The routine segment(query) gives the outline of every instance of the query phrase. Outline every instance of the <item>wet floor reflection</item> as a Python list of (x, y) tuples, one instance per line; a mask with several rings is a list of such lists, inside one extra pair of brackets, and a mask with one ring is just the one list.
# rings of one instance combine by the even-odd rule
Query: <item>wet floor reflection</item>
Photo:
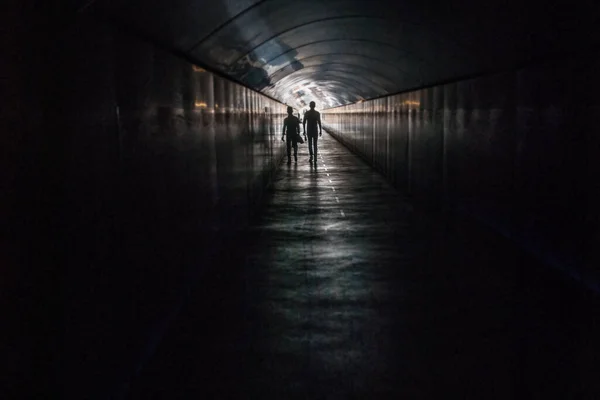
[[(354, 393), (380, 392), (392, 382), (384, 383), (392, 361), (387, 358), (393, 341), (389, 315), (385, 308), (393, 289), (381, 278), (383, 271), (376, 261), (392, 262), (397, 252), (382, 252), (381, 240), (375, 233), (380, 230), (381, 221), (369, 221), (368, 211), (382, 212), (382, 206), (357, 201), (356, 192), (360, 190), (381, 190), (381, 183), (368, 171), (364, 176), (352, 174), (352, 165), (347, 165), (347, 151), (329, 137), (322, 141), (321, 155), (315, 165), (300, 157), (299, 163), (286, 167), (275, 187), (274, 196), (259, 229), (264, 234), (251, 257), (250, 269), (260, 269), (259, 325), (264, 329), (260, 335), (261, 350), (266, 356), (264, 370), (255, 382), (255, 390), (269, 390), (287, 398), (325, 391), (331, 394), (329, 398), (348, 398)], [(389, 209), (388, 216), (400, 214)]]

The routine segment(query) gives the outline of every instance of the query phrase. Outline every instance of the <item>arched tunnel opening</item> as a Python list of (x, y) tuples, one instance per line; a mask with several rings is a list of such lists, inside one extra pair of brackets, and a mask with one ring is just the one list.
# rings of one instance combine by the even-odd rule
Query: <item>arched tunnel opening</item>
[[(4, 366), (1, 398), (125, 399), (172, 398), (403, 398), (594, 399), (600, 397), (600, 299), (600, 137), (595, 117), (600, 113), (599, 8), (595, 1), (528, 1), (256, 0), (65, 0), (61, 1), (9, 0), (3, 4), (3, 31), (0, 183), (2, 351)], [(304, 140), (292, 154), (296, 128)], [(318, 125), (309, 103), (314, 102), (322, 124)]]

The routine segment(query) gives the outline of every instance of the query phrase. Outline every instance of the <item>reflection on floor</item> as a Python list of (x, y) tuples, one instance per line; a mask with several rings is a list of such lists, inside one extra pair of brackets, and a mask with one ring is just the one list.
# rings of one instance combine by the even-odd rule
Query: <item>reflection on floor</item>
[(282, 167), (264, 214), (237, 247), (230, 250), (217, 275), (204, 277), (153, 357), (132, 385), (130, 397), (144, 399), (230, 398), (235, 399), (346, 399), (391, 398), (424, 399), (456, 398), (467, 399), (596, 398), (600, 390), (597, 378), (599, 321), (596, 311), (598, 299), (532, 262), (525, 256), (488, 235), (455, 224), (441, 223), (415, 210), (375, 172), (327, 134), (319, 141), (320, 153), (316, 164), (308, 163), (307, 147), (301, 147), (299, 163)]

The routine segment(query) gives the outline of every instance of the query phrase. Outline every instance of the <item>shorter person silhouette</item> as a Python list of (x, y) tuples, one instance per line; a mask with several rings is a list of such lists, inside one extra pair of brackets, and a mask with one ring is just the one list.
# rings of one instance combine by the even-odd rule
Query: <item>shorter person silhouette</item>
[(322, 137), (322, 130), (320, 114), (319, 112), (315, 110), (315, 101), (309, 102), (310, 110), (305, 113), (303, 122), (304, 136), (308, 136), (308, 144), (310, 157), (309, 162), (314, 160), (315, 164), (317, 161), (317, 134)]
[(288, 117), (284, 118), (284, 122), (282, 136), (282, 142), (287, 135), (286, 145), (287, 149), (288, 164), (291, 164), (291, 149), (293, 146), (294, 152), (294, 158), (297, 163), (297, 152), (298, 148), (296, 139), (296, 135), (300, 133), (300, 121), (297, 117), (293, 115), (293, 110), (292, 106), (287, 108)]

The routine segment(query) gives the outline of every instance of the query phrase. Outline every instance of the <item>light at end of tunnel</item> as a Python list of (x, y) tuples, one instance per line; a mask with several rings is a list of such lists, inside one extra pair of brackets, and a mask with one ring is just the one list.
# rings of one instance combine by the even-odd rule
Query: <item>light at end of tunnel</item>
[(219, 105), (217, 104), (215, 104), (215, 108), (219, 108)]
[(205, 108), (207, 107), (207, 104), (204, 102), (200, 102), (196, 101), (195, 104), (196, 107)]

